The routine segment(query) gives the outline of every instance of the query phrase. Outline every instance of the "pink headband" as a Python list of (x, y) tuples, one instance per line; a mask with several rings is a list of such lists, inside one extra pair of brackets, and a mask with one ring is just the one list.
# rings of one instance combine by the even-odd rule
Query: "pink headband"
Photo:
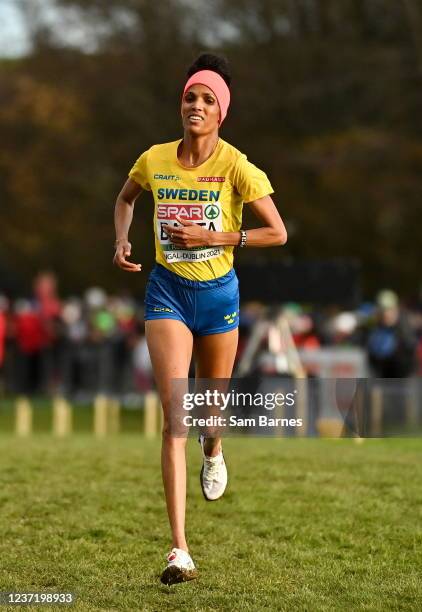
[(220, 116), (219, 125), (221, 125), (227, 114), (227, 112), (230, 102), (230, 91), (224, 79), (217, 73), (211, 70), (201, 70), (192, 75), (188, 80), (183, 91), (183, 95), (192, 85), (201, 84), (209, 87), (216, 96), (220, 109)]

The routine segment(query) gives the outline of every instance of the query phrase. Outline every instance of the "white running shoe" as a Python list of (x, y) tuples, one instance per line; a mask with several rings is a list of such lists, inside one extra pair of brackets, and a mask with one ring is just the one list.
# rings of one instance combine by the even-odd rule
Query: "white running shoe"
[(189, 554), (184, 550), (177, 548), (173, 548), (167, 556), (167, 560), (168, 564), (161, 576), (161, 582), (169, 586), (173, 584), (184, 582), (197, 578), (198, 572)]
[(207, 501), (214, 501), (218, 499), (223, 495), (227, 485), (228, 479), (227, 469), (222, 451), (216, 457), (209, 457), (205, 455), (204, 449), (205, 437), (201, 434), (199, 441), (201, 445), (203, 457), (203, 465), (200, 474), (200, 479), (202, 491), (204, 496)]

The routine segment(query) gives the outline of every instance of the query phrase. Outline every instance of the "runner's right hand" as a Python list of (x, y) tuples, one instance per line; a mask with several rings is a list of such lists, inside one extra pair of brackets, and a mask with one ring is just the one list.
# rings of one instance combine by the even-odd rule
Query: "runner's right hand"
[(124, 240), (118, 242), (113, 260), (113, 263), (122, 269), (129, 272), (140, 272), (142, 267), (141, 264), (136, 264), (125, 260), (127, 256), (128, 258), (131, 254), (131, 244), (128, 240)]

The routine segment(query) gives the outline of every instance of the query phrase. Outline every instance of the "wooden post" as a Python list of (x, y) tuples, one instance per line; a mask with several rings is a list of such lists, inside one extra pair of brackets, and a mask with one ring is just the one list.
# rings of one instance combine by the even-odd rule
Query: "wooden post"
[(152, 438), (156, 437), (157, 432), (158, 412), (158, 408), (159, 402), (157, 393), (154, 391), (149, 391), (145, 394), (144, 405), (144, 433), (147, 438)]
[(417, 381), (412, 378), (406, 380), (406, 404), (405, 408), (406, 412), (406, 425), (410, 428), (416, 428), (418, 421), (418, 392)]
[(371, 392), (371, 436), (376, 437), (381, 436), (382, 432), (383, 410), (383, 394), (381, 386), (377, 385), (372, 387)]
[(120, 402), (116, 399), (110, 399), (108, 406), (108, 418), (109, 432), (114, 434), (119, 433), (120, 429)]
[(95, 397), (94, 402), (94, 434), (98, 437), (104, 437), (107, 433), (107, 425), (108, 401), (106, 396), (100, 394)]
[(25, 396), (19, 396), (16, 401), (15, 408), (15, 430), (17, 435), (22, 437), (30, 435), (32, 433), (33, 413), (32, 407), (29, 399)]
[(318, 432), (320, 437), (327, 438), (342, 438), (344, 431), (344, 425), (342, 420), (338, 418), (327, 417), (323, 417), (316, 420), (316, 428)]
[(56, 396), (53, 400), (53, 434), (59, 437), (63, 437), (70, 434), (72, 431), (72, 407), (63, 396)]
[(295, 419), (302, 419), (302, 426), (296, 428), (296, 436), (301, 437), (305, 437), (308, 432), (308, 417), (309, 413), (308, 398), (308, 378), (295, 378), (297, 392), (295, 395), (295, 400), (296, 410)]
[(336, 389), (336, 379), (324, 379), (321, 388), (320, 400), (321, 402), (321, 414), (316, 420), (315, 426), (320, 437), (327, 438), (340, 438), (344, 436), (345, 430), (344, 417), (338, 407)]
[(358, 381), (355, 393), (352, 406), (354, 420), (357, 431), (353, 438), (355, 444), (363, 444), (365, 438), (360, 436), (361, 431), (366, 430), (365, 413), (365, 407), (364, 394), (362, 386)]
[[(271, 418), (280, 419), (286, 418), (285, 415), (285, 410), (283, 405), (277, 404), (272, 414), (270, 410), (267, 415)], [(284, 427), (273, 427), (273, 435), (280, 437), (285, 437), (286, 433)], [(282, 394), (284, 397), (286, 392), (284, 388), (280, 386), (280, 387), (275, 390), (273, 394)]]

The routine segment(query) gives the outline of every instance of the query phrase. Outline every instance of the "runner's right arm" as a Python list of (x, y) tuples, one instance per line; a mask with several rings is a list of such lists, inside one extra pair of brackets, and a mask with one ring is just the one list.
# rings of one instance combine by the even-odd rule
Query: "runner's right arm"
[(134, 272), (139, 272), (141, 269), (141, 265), (126, 261), (126, 257), (129, 257), (131, 253), (131, 244), (128, 240), (128, 235), (133, 216), (134, 203), (141, 192), (143, 188), (136, 182), (130, 178), (125, 183), (117, 198), (114, 211), (114, 220), (116, 236), (115, 249), (115, 254), (113, 259), (113, 263), (125, 271)]

